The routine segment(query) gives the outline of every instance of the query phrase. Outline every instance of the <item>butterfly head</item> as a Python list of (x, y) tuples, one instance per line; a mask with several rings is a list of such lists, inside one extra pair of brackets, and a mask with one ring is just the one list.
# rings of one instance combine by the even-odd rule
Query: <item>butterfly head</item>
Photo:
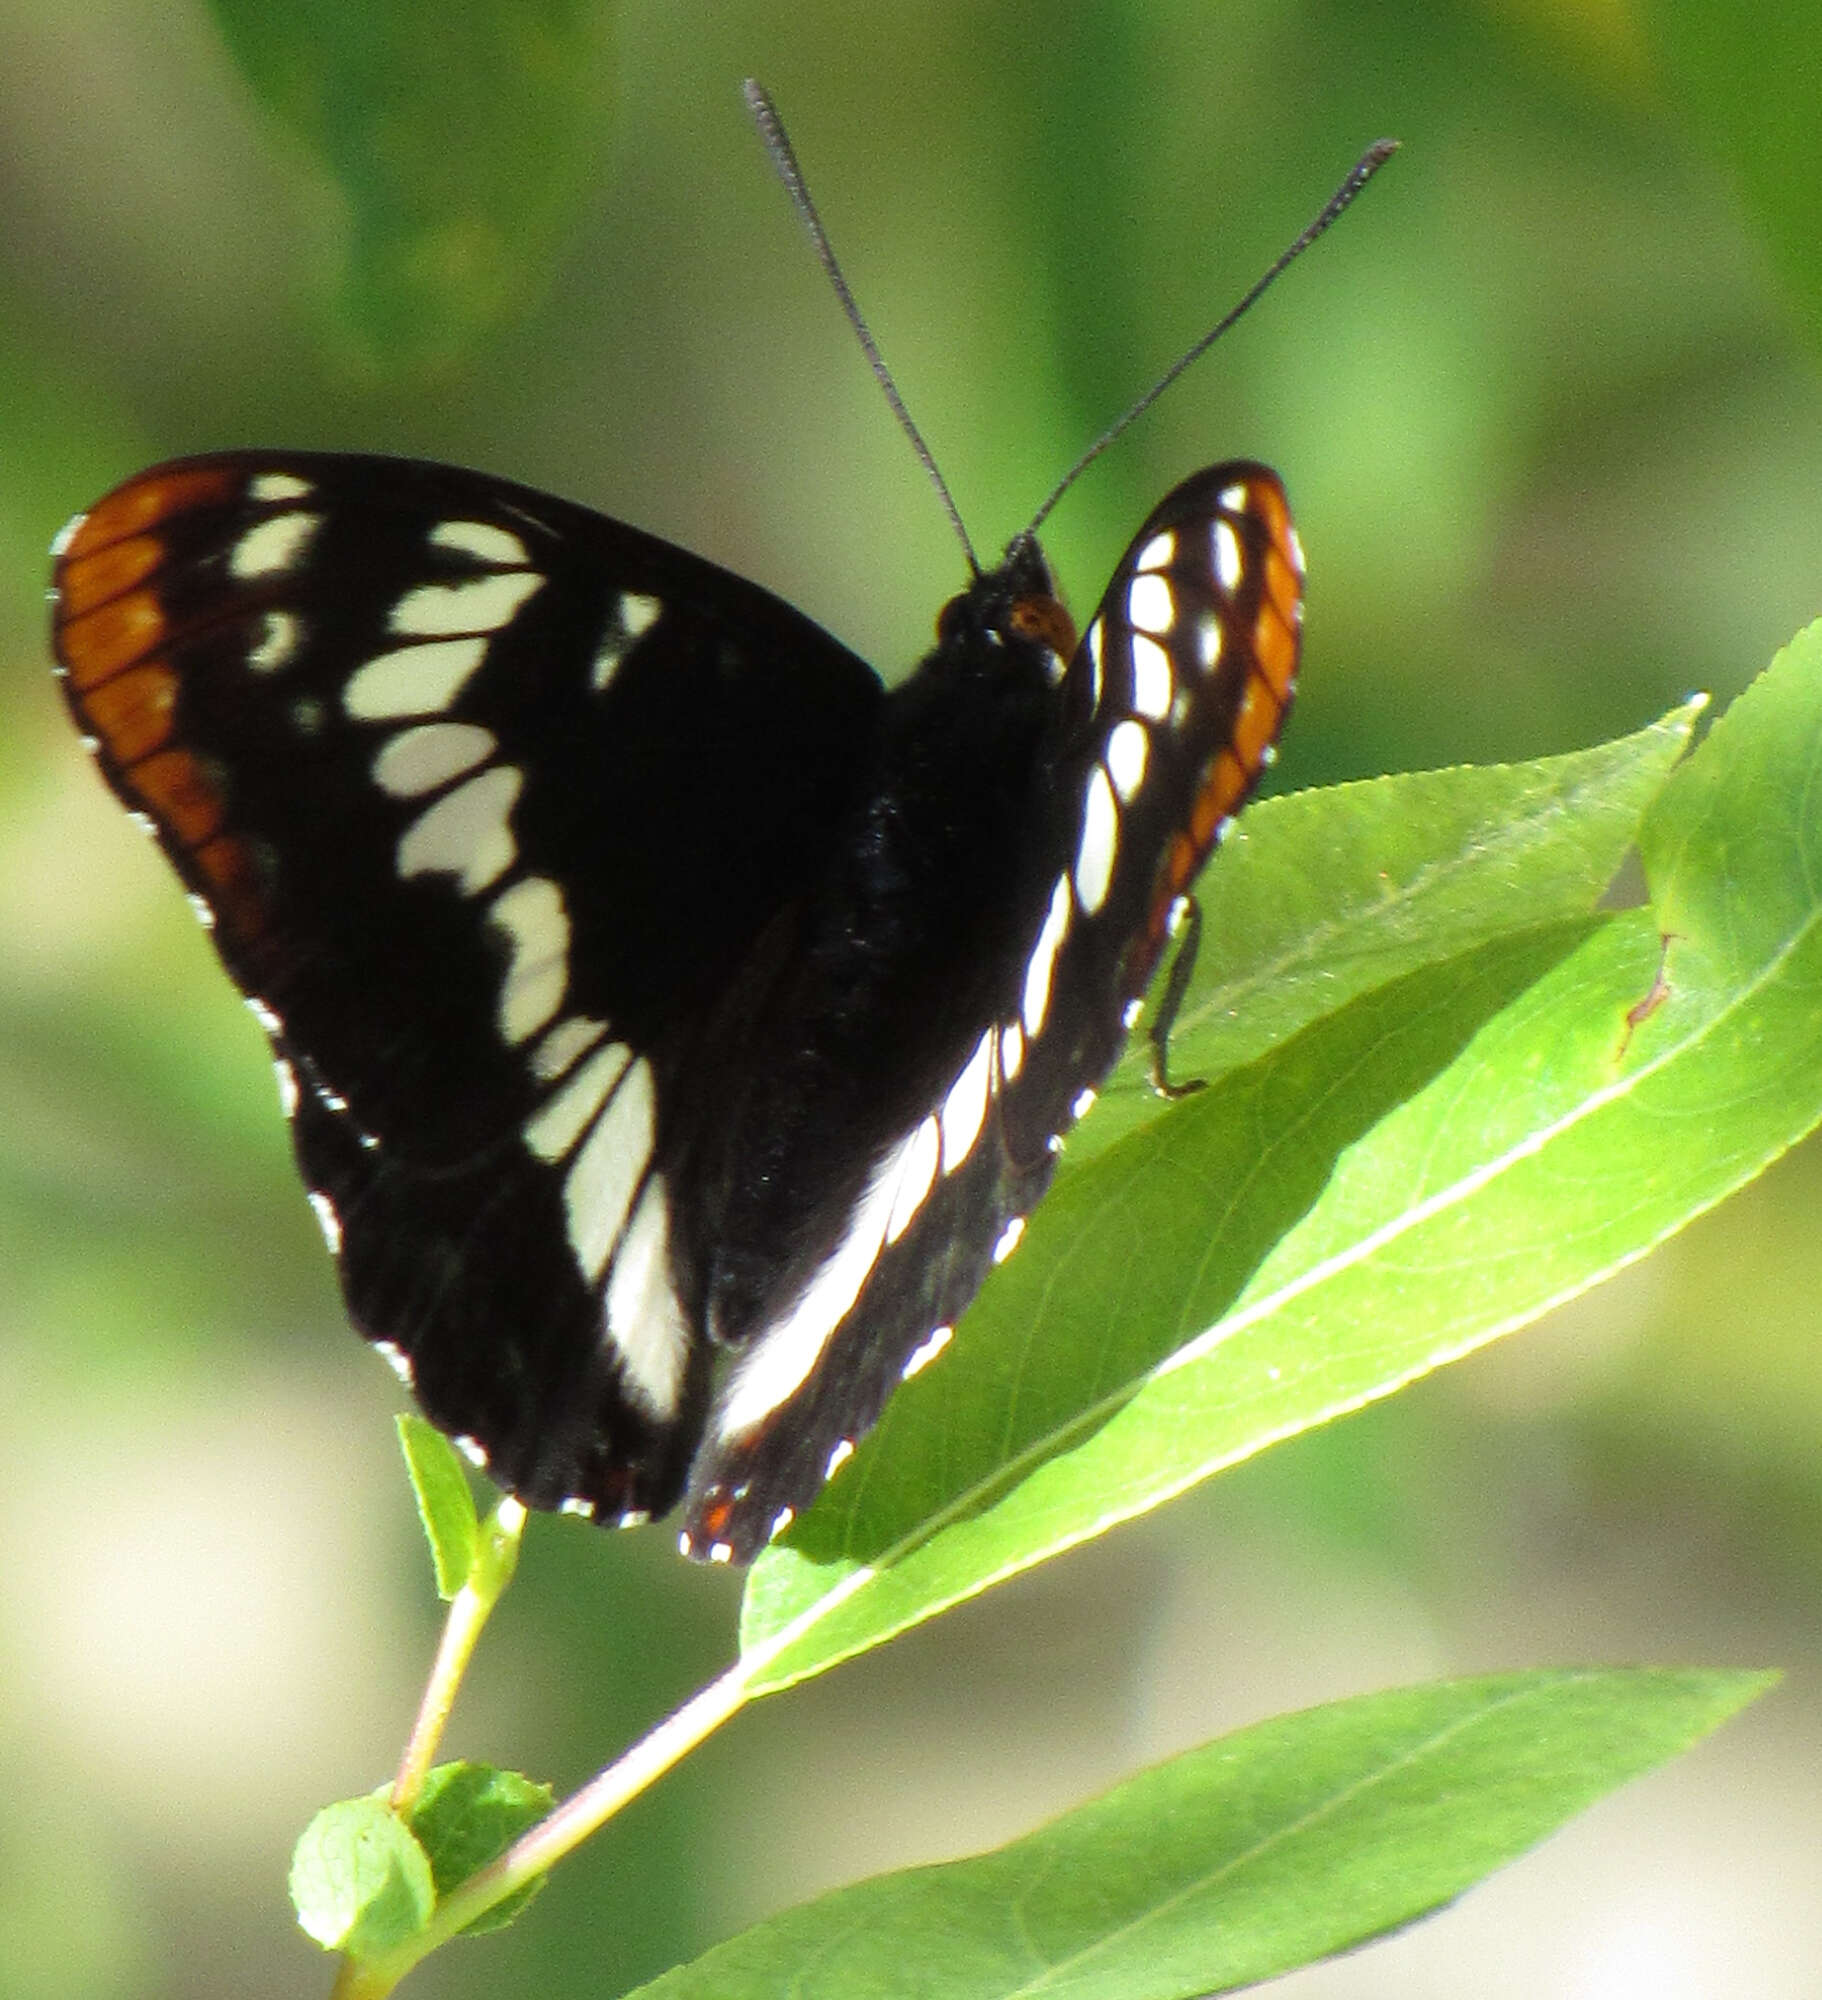
[(1060, 681), (1079, 644), (1074, 623), (1057, 593), (1049, 566), (1034, 536), (1024, 534), (1014, 540), (998, 568), (978, 574), (967, 590), (948, 601), (938, 616), (936, 630), (939, 652), (978, 657), (982, 649), (1005, 649), (1037, 661), (1049, 683)]

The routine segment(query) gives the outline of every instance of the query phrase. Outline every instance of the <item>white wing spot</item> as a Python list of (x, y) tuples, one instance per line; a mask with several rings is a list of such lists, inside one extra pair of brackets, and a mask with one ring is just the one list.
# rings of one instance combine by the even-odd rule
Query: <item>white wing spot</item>
[(1071, 1104), (1071, 1120), (1077, 1122), (1086, 1117), (1096, 1102), (1097, 1094), (1092, 1087), (1083, 1087)]
[(523, 1126), (525, 1146), (537, 1157), (551, 1164), (567, 1156), (602, 1108), (631, 1058), (631, 1050), (618, 1042), (601, 1050)]
[(263, 1000), (255, 995), (248, 995), (245, 1001), (248, 1010), (262, 1029), (270, 1036), (275, 1036), (282, 1032), (284, 1024), (280, 1015)]
[(585, 1519), (593, 1519), (595, 1511), (595, 1502), (571, 1495), (560, 1502), (557, 1510), (559, 1514), (578, 1516)]
[(429, 539), (434, 546), (469, 555), (482, 562), (504, 566), (524, 567), (530, 565), (532, 557), (520, 537), (508, 529), (489, 523), (471, 520), (450, 520), (438, 523), (430, 532)]
[(1223, 590), (1231, 595), (1239, 585), (1243, 572), (1242, 552), (1237, 534), (1231, 523), (1225, 519), (1217, 518), (1212, 527), (1212, 552), (1215, 575)]
[(186, 899), (200, 925), (206, 930), (213, 931), (216, 921), (214, 911), (204, 898), (193, 892), (186, 892)]
[(896, 1145), (877, 1168), (854, 1209), (842, 1237), (784, 1316), (762, 1330), (727, 1378), (714, 1419), (715, 1436), (723, 1443), (746, 1433), (784, 1403), (805, 1383), (855, 1302), (880, 1258), (910, 1151), (918, 1144), (921, 1126)]
[(1304, 553), (1300, 538), (1294, 525), (1287, 525), (1287, 539), (1294, 566), (1299, 577), (1304, 574)]
[(1151, 539), (1139, 553), (1135, 567), (1141, 571), (1162, 570), (1173, 561), (1176, 553), (1176, 537), (1174, 531), (1166, 529)]
[(619, 621), (631, 640), (635, 640), (644, 635), (658, 619), (662, 610), (662, 600), (646, 594), (627, 592), (622, 594), (619, 606)]
[(941, 1167), (945, 1176), (955, 1170), (967, 1157), (979, 1136), (984, 1120), (989, 1091), (993, 1034), (991, 1030), (982, 1036), (947, 1095), (940, 1114), (941, 1134)]
[(1143, 999), (1135, 998), (1128, 1001), (1122, 1011), (1122, 1026), (1129, 1031), (1136, 1023), (1143, 1011)]
[(297, 564), (323, 517), (310, 512), (287, 512), (268, 518), (249, 530), (235, 545), (229, 559), (229, 573), (238, 580), (246, 580), (290, 570)]
[(401, 877), (440, 872), (458, 876), (463, 894), (472, 896), (491, 885), (512, 864), (518, 850), (507, 819), (522, 787), (522, 774), (513, 766), (495, 765), (484, 770), (429, 807), (405, 831), (398, 842), (396, 866)]
[(604, 691), (611, 683), (620, 668), (630, 643), (619, 625), (615, 623), (607, 628), (598, 646), (591, 665), (590, 685), (597, 692)]
[(636, 1188), (646, 1168), (653, 1143), (653, 1081), (648, 1063), (635, 1059), (616, 1088), (608, 1109), (599, 1117), (565, 1178), (564, 1197), (569, 1239), (580, 1269), (590, 1282), (600, 1279), (623, 1225)]
[(1155, 720), (1164, 720), (1169, 714), (1172, 696), (1172, 680), (1169, 659), (1164, 649), (1155, 640), (1135, 632), (1130, 637), (1133, 671), (1133, 708), (1140, 714)]
[(1006, 1024), (1001, 1028), (999, 1062), (1002, 1079), (1008, 1083), (1014, 1082), (1022, 1067), (1024, 1048), (1024, 1033), (1017, 1020)]
[(885, 1243), (894, 1244), (909, 1226), (926, 1198), (934, 1181), (943, 1137), (938, 1121), (933, 1115), (922, 1121), (913, 1134), (910, 1146), (902, 1149), (903, 1162), (893, 1205), (885, 1230)]
[(414, 798), (433, 791), (490, 759), (499, 745), (491, 732), (474, 724), (431, 723), (406, 728), (387, 739), (375, 757), (372, 770), (379, 788), (396, 798)]
[(418, 586), (394, 605), (389, 619), (390, 629), (401, 634), (434, 637), (491, 632), (507, 625), (544, 579), (536, 572), (516, 570), (449, 583), (434, 583)]
[(1025, 1220), (1021, 1217), (1014, 1217), (1007, 1223), (993, 1249), (992, 1260), (996, 1266), (1005, 1262), (1016, 1248), (1025, 1230)]
[(1103, 641), (1104, 631), (1102, 618), (1097, 617), (1090, 627), (1086, 637), (1086, 647), (1092, 670), (1090, 705), (1091, 713), (1098, 710), (1103, 692)]
[(1247, 511), (1249, 503), (1247, 490), (1244, 484), (1236, 483), (1221, 490), (1217, 497), (1217, 504), (1228, 511), (1236, 513), (1243, 513)]
[(396, 1344), (387, 1340), (375, 1340), (372, 1345), (398, 1379), (407, 1387), (414, 1387), (414, 1368), (410, 1357)]
[(497, 895), (489, 911), (489, 923), (505, 934), (512, 954), (499, 1001), (498, 1022), (503, 1040), (516, 1047), (544, 1029), (557, 1016), (568, 981), (568, 958), (571, 928), (562, 892), (546, 877), (527, 877)]
[(1128, 613), (1131, 624), (1141, 630), (1157, 635), (1168, 634), (1175, 620), (1174, 596), (1169, 582), (1161, 575), (1146, 573), (1135, 576), (1128, 590)]
[(477, 637), (430, 644), (401, 647), (372, 657), (350, 678), (343, 692), (343, 708), (351, 720), (374, 721), (437, 713), (448, 708), (486, 656), (487, 640)]
[(775, 1539), (785, 1531), (796, 1517), (796, 1509), (785, 1505), (774, 1517), (768, 1532), (768, 1539)]
[(1107, 894), (1118, 843), (1118, 811), (1107, 771), (1097, 764), (1089, 780), (1085, 800), (1082, 833), (1074, 871), (1075, 891), (1085, 915), (1092, 915), (1100, 909)]
[(591, 1049), (606, 1031), (606, 1022), (586, 1016), (574, 1015), (560, 1022), (545, 1035), (531, 1056), (530, 1065), (534, 1076), (541, 1082), (553, 1082), (563, 1076), (581, 1056)]
[(486, 1450), (473, 1435), (455, 1435), (450, 1440), (455, 1449), (476, 1469), (485, 1470), (488, 1464), (488, 1455)]
[(840, 1469), (854, 1455), (855, 1445), (852, 1439), (844, 1438), (838, 1442), (831, 1452), (825, 1467), (824, 1477), (825, 1481), (831, 1480)]
[(1144, 782), (1148, 759), (1149, 735), (1143, 724), (1128, 718), (1116, 725), (1110, 736), (1105, 756), (1107, 768), (1120, 801), (1129, 804)]
[(263, 673), (272, 672), (286, 665), (295, 654), (301, 634), (300, 622), (292, 612), (273, 610), (265, 614), (260, 641), (247, 653), (247, 665), (254, 671)]
[(617, 673), (626, 655), (637, 641), (656, 621), (663, 609), (660, 599), (639, 593), (623, 593), (603, 631), (591, 668), (591, 685), (597, 692), (605, 690)]
[(1205, 613), (1197, 623), (1197, 657), (1204, 671), (1212, 671), (1221, 659), (1224, 643), (1224, 631), (1220, 619), (1212, 613)]
[(1048, 1009), (1055, 961), (1067, 932), (1072, 906), (1067, 878), (1059, 875), (1044, 923), (1026, 969), (1021, 1012), (1026, 1037), (1036, 1038), (1041, 1032)]
[(910, 1355), (901, 1369), (901, 1380), (909, 1380), (933, 1362), (953, 1339), (953, 1327), (939, 1324)]
[(618, 1360), (621, 1376), (635, 1399), (657, 1421), (668, 1421), (677, 1415), (690, 1337), (669, 1279), (668, 1205), (661, 1176), (653, 1175), (640, 1198), (614, 1264), (605, 1302), (606, 1332)]
[(340, 1257), (342, 1244), (342, 1231), (339, 1217), (330, 1198), (319, 1190), (309, 1190), (308, 1199), (331, 1255)]
[(289, 1121), (294, 1115), (299, 1102), (299, 1088), (295, 1069), (290, 1061), (279, 1056), (275, 1061), (275, 1077), (282, 1115)]
[(247, 498), (256, 503), (279, 503), (303, 500), (313, 491), (308, 481), (294, 475), (282, 473), (268, 473), (255, 476), (250, 482), (247, 491)]

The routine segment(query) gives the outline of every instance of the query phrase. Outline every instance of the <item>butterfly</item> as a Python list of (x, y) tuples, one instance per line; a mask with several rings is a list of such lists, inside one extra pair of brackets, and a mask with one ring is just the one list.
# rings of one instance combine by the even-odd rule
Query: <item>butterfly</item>
[(1079, 641), (1032, 536), (943, 607), (933, 650), (896, 686), (765, 589), (632, 527), (506, 481), (428, 463), (300, 452), (235, 452), (166, 463), (126, 482), (69, 525), (55, 547), (53, 642), (70, 708), (109, 785), (164, 849), (270, 1042), (302, 1177), (335, 1257), (350, 1318), (410, 1383), (425, 1413), (524, 1503), (635, 1523), (681, 1506), (685, 1553), (746, 1562), (804, 1506), (875, 1420), (893, 1387), (933, 1358), (1051, 1180), (1061, 1142), (1115, 1062), (1191, 882), (1272, 754), (1298, 670), (1302, 561), (1280, 483), (1263, 465), (1231, 461), (1185, 479), (1144, 521)]

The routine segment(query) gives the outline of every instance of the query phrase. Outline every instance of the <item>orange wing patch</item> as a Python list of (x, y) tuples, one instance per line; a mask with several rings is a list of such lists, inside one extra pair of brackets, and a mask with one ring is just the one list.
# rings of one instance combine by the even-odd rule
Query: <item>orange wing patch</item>
[(264, 929), (262, 870), (250, 842), (225, 830), (230, 805), (225, 776), (210, 759), (183, 744), (178, 727), (183, 632), (172, 624), (159, 584), (173, 519), (199, 507), (230, 503), (242, 494), (243, 476), (226, 465), (157, 469), (117, 489), (71, 525), (60, 540), (54, 584), (53, 639), (73, 714), (126, 803), (151, 816), (185, 879), (208, 900), (220, 925), (247, 942)]

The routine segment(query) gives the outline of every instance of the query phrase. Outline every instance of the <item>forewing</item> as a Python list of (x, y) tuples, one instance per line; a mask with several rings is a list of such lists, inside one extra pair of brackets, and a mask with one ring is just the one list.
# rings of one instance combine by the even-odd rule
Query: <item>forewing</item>
[(1302, 557), (1280, 481), (1263, 465), (1236, 460), (1184, 480), (1153, 512), (1121, 560), (1065, 677), (1053, 797), (1060, 867), (1022, 969), (1015, 1016), (1027, 1053), (1003, 1106), (1009, 1146), (1021, 1158), (1075, 1121), (1116, 1060), (1171, 929), (1175, 909), (1270, 762), (1295, 690), (1301, 635)]
[(534, 1505), (571, 1500), (610, 1516), (663, 1509), (677, 1493), (700, 1420), (707, 1364), (669, 1284), (665, 1188), (651, 1166), (677, 1050), (763, 928), (818, 869), (876, 721), (881, 690), (870, 669), (775, 597), (656, 539), (526, 488), (418, 462), (304, 454), (231, 454), (164, 465), (127, 483), (68, 528), (59, 543), (53, 633), (71, 707), (114, 790), (151, 828), (210, 922), (220, 956), (268, 1029), (295, 1112), (295, 1140), (359, 1328), (397, 1353), (428, 1412)]

